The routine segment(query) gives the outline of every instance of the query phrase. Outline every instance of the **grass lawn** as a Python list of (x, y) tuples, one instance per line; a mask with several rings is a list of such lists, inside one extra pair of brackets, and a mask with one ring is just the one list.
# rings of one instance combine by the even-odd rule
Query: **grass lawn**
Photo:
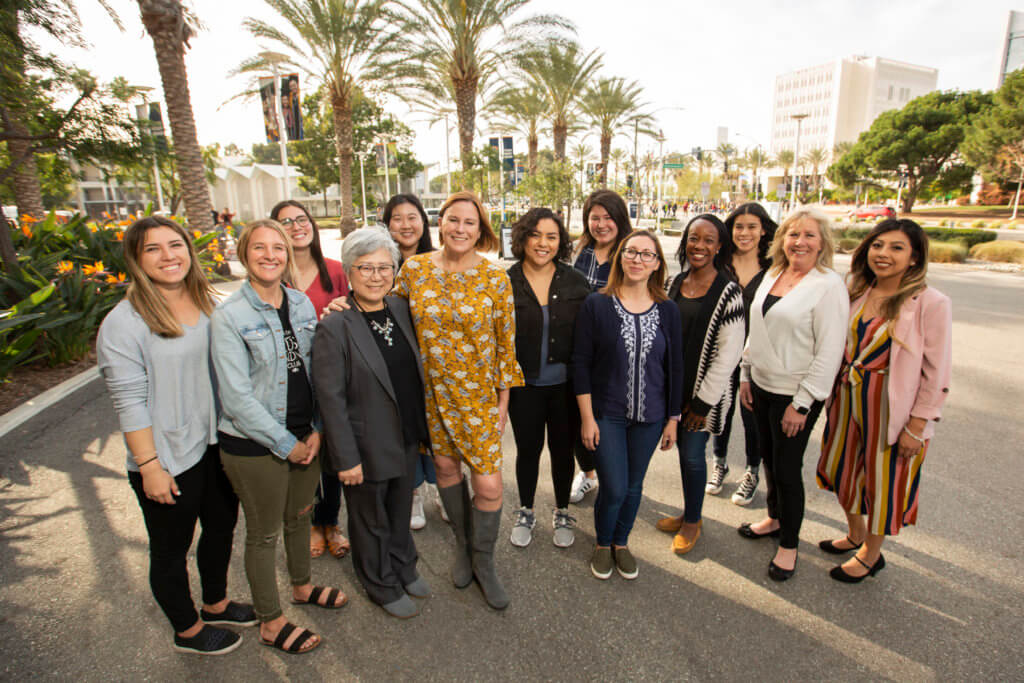
[[(927, 207), (923, 206), (915, 207), (911, 215), (918, 215), (930, 217), (969, 218), (1009, 219), (1012, 213), (1012, 205), (994, 206), (959, 206)], [(1022, 214), (1019, 209), (1018, 218)]]

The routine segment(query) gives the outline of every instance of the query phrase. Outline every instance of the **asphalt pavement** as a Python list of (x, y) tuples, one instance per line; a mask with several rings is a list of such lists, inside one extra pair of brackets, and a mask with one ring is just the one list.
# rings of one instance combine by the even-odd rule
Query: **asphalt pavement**
[[(124, 475), (124, 447), (106, 388), (98, 379), (4, 436), (0, 452), (0, 680), (437, 680), (441, 681), (534, 680), (1023, 680), (1024, 577), (1019, 533), (1024, 526), (1021, 461), (1024, 432), (1023, 276), (934, 266), (930, 282), (954, 298), (954, 379), (948, 404), (923, 470), (920, 522), (885, 544), (886, 570), (857, 586), (838, 585), (826, 573), (837, 561), (818, 550), (816, 541), (844, 534), (843, 516), (834, 498), (812, 484), (823, 425), (817, 425), (804, 463), (807, 507), (796, 577), (776, 584), (765, 575), (773, 542), (744, 540), (734, 529), (764, 514), (764, 484), (748, 510), (728, 502), (743, 469), (742, 438), (737, 423), (730, 448), (731, 473), (721, 496), (706, 498), (704, 534), (693, 552), (681, 558), (670, 553), (671, 538), (653, 528), (660, 515), (678, 513), (682, 498), (676, 452), (655, 454), (631, 545), (641, 567), (638, 580), (597, 581), (587, 569), (593, 539), (592, 495), (572, 511), (580, 522), (575, 545), (564, 550), (551, 545), (551, 485), (544, 463), (537, 498), (538, 524), (532, 546), (516, 549), (507, 540), (514, 503), (514, 447), (510, 430), (505, 439), (506, 506), (497, 556), (513, 604), (500, 614), (487, 608), (476, 586), (457, 591), (447, 578), (453, 539), (432, 505), (427, 506), (428, 527), (416, 533), (421, 572), (435, 590), (420, 617), (402, 623), (387, 616), (358, 588), (349, 559), (314, 559), (314, 582), (342, 586), (352, 601), (338, 612), (288, 605), (285, 616), (322, 634), (324, 644), (310, 655), (287, 655), (259, 645), (256, 628), (242, 629), (245, 643), (225, 657), (207, 658), (173, 652), (170, 628), (149, 592), (147, 540), (138, 506)], [(240, 520), (229, 578), (230, 597), (247, 599), (242, 557), (244, 523)], [(288, 590), (283, 557), (278, 564), (282, 596)], [(193, 561), (193, 596), (200, 596)]]

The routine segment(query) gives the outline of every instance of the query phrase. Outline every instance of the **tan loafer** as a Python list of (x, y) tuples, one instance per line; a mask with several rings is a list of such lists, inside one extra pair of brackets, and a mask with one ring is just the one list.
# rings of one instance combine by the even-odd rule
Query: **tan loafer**
[(682, 555), (687, 553), (692, 550), (701, 535), (702, 525), (702, 520), (697, 523), (692, 538), (687, 537), (682, 528), (674, 537), (672, 545), (673, 552), (678, 555)]
[(683, 520), (683, 516), (682, 515), (675, 517), (665, 517), (659, 520), (656, 524), (657, 529), (663, 532), (676, 534), (680, 530)]

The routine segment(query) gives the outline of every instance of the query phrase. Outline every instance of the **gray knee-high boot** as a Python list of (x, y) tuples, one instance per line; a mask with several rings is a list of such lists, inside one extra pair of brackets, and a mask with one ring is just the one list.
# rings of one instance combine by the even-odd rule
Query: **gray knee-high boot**
[(454, 534), (456, 543), (454, 563), (452, 570), (452, 577), (454, 585), (458, 588), (466, 588), (473, 580), (473, 571), (471, 561), (470, 541), (471, 507), (468, 489), (465, 478), (458, 484), (447, 487), (438, 487), (439, 496), (449, 518)]
[(487, 603), (494, 609), (504, 609), (509, 605), (509, 599), (496, 573), (494, 562), (494, 549), (500, 526), (501, 509), (494, 511), (484, 511), (472, 507), (472, 567), (473, 573), (481, 588)]

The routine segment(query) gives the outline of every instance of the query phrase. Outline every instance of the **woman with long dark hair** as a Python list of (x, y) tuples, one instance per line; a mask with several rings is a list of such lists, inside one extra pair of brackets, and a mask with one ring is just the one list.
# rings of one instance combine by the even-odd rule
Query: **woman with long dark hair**
[(830, 570), (832, 579), (855, 584), (886, 566), (881, 550), (885, 536), (898, 534), (902, 526), (916, 524), (921, 468), (947, 395), (951, 372), (952, 319), (950, 299), (927, 284), (928, 238), (917, 223), (904, 219), (889, 219), (877, 224), (854, 252), (848, 277), (850, 316), (844, 359), (829, 401), (827, 421), (817, 473), (818, 486), (834, 492), (847, 517), (848, 532), (844, 539), (822, 541), (819, 545), (826, 553), (841, 554), (857, 551), (848, 561)]
[(702, 508), (707, 477), (705, 450), (709, 436), (721, 433), (734, 393), (732, 376), (743, 350), (743, 306), (741, 289), (733, 280), (730, 268), (732, 240), (728, 230), (719, 218), (711, 214), (701, 214), (690, 220), (684, 230), (677, 255), (681, 271), (670, 286), (669, 297), (678, 307), (682, 324), (683, 370), (684, 379), (682, 412), (677, 442), (683, 487), (684, 511), (682, 515), (663, 518), (656, 525), (659, 530), (675, 534), (672, 551), (680, 555), (691, 551), (702, 533)]
[[(584, 202), (583, 211), (583, 233), (574, 248), (572, 256), (574, 267), (583, 274), (593, 292), (599, 291), (606, 286), (612, 267), (612, 259), (621, 243), (633, 230), (626, 205), (620, 194), (610, 190), (600, 189), (590, 194)], [(588, 492), (595, 490), (599, 483), (594, 464), (594, 454), (577, 442), (575, 449), (579, 469), (573, 481), (569, 501), (578, 504)]]
[[(283, 200), (273, 207), (269, 216), (285, 229), (290, 239), (294, 259), (289, 284), (308, 296), (314, 305), (318, 318), (322, 317), (330, 302), (349, 293), (349, 285), (341, 263), (323, 255), (317, 223), (303, 204), (294, 200)], [(336, 477), (324, 473), (321, 479), (314, 511), (310, 542), (311, 557), (320, 557), (326, 549), (335, 558), (343, 558), (350, 549), (350, 543), (342, 533), (338, 524), (341, 504), (341, 487)]]
[(533, 208), (512, 226), (511, 251), (518, 260), (508, 271), (515, 303), (516, 319), (516, 357), (524, 373), (526, 385), (510, 389), (509, 414), (516, 442), (516, 477), (520, 501), (511, 533), (511, 543), (522, 548), (530, 544), (535, 524), (534, 501), (546, 429), (551, 472), (556, 505), (553, 515), (553, 543), (559, 547), (570, 547), (574, 540), (575, 519), (569, 515), (568, 506), (573, 473), (573, 444), (578, 437), (579, 415), (568, 374), (577, 314), (590, 289), (582, 274), (565, 262), (570, 252), (570, 237), (561, 220), (549, 208)]
[[(128, 480), (138, 500), (149, 537), (149, 576), (152, 593), (174, 629), (174, 649), (202, 654), (223, 654), (240, 646), (240, 635), (208, 624), (256, 625), (257, 619), (252, 607), (227, 600), (227, 573), (239, 502), (222, 468), (217, 445), (218, 406), (210, 364), (210, 316), (214, 309), (213, 291), (203, 273), (189, 235), (179, 224), (158, 215), (139, 219), (126, 230), (123, 240), (124, 254), (131, 280), (126, 297), (104, 319), (97, 338), (98, 366), (111, 394), (127, 449)], [(187, 560), (197, 521), (202, 525), (196, 554), (204, 605), (197, 615), (190, 593)]]
[[(771, 262), (768, 253), (776, 232), (777, 225), (758, 202), (742, 204), (729, 214), (724, 223), (731, 237), (732, 253), (728, 266), (742, 290), (745, 334), (749, 332), (750, 309), (755, 294)], [(752, 501), (759, 482), (761, 456), (757, 440), (757, 431), (753, 414), (740, 404), (739, 409), (742, 422), (746, 460), (746, 469), (731, 499), (735, 505), (746, 506)], [(721, 432), (713, 437), (714, 464), (706, 488), (706, 493), (716, 495), (721, 492), (725, 478), (729, 471), (727, 457), (732, 421), (736, 409), (740, 370), (738, 364), (733, 375), (730, 391), (731, 395)]]

